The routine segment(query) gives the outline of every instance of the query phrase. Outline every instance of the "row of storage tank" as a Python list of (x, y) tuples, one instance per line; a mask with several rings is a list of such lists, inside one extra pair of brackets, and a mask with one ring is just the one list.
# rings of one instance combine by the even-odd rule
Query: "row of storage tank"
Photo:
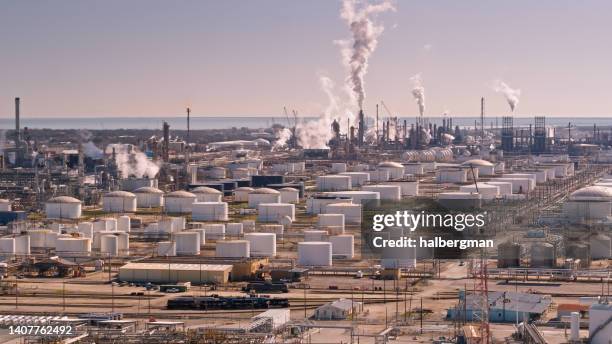
[[(588, 267), (590, 260), (604, 259), (608, 259), (612, 258), (612, 241), (609, 236), (602, 234), (598, 234), (592, 236), (587, 243), (573, 242), (566, 243), (565, 248), (565, 257), (579, 261), (579, 267)], [(552, 268), (557, 266), (557, 258), (562, 255), (558, 251), (558, 245), (546, 242), (537, 242), (529, 245), (529, 266), (536, 268)], [(523, 244), (515, 242), (508, 242), (498, 245), (498, 255), (497, 266), (501, 268), (516, 267), (521, 267), (521, 257), (524, 257), (523, 251), (527, 248)]]

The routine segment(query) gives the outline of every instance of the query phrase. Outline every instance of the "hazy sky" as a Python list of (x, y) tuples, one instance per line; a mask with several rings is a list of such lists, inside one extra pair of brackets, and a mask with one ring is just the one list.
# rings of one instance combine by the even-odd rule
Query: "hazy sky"
[[(24, 116), (160, 116), (181, 114), (185, 106), (190, 104), (195, 115), (281, 115), (283, 106), (296, 109), (302, 114), (316, 115), (326, 106), (327, 100), (319, 85), (319, 75), (328, 75), (341, 85), (346, 75), (335, 40), (349, 38), (347, 26), (339, 17), (340, 2), (331, 0), (191, 1), (118, 0), (90, 1), (71, 0), (53, 1), (4, 0), (0, 5), (0, 117), (12, 117), (14, 96), (21, 96)], [(446, 110), (458, 115), (473, 115), (479, 113), (480, 96), (486, 96), (489, 115), (509, 112), (504, 98), (490, 89), (493, 80), (500, 79), (523, 92), (516, 114), (563, 116), (605, 116), (612, 113), (612, 40), (612, 1), (525, 0), (521, 1), (399, 1), (395, 2), (398, 11), (376, 17), (386, 28), (372, 57), (366, 80), (365, 110), (373, 115), (375, 104), (382, 99), (392, 110), (404, 115), (416, 115), (417, 107), (411, 95), (410, 76), (421, 72), (426, 94), (426, 114), (434, 116)]]

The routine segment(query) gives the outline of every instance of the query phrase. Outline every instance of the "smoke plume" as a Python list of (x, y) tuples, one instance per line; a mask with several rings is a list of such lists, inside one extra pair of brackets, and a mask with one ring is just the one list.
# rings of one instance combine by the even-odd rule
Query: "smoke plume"
[(144, 177), (153, 178), (159, 173), (159, 166), (152, 161), (142, 152), (132, 145), (122, 144), (109, 144), (106, 149), (107, 153), (111, 154), (114, 148), (115, 156), (115, 162), (122, 178), (134, 177), (139, 178)]
[(416, 74), (410, 78), (413, 85), (412, 94), (415, 100), (418, 105), (420, 116), (423, 116), (425, 109), (425, 92), (424, 88), (422, 84), (422, 79), (420, 74)]
[(103, 158), (104, 154), (104, 152), (99, 148), (91, 141), (89, 141), (81, 145), (82, 146), (83, 154), (87, 157), (94, 159), (99, 159)]
[(291, 138), (292, 134), (291, 130), (287, 128), (282, 128), (275, 134), (276, 140), (272, 147), (272, 151), (285, 147), (290, 138)]
[(328, 98), (328, 105), (319, 118), (315, 120), (305, 121), (299, 122), (296, 127), (296, 137), (297, 135), (299, 145), (308, 149), (318, 149), (327, 148), (327, 144), (332, 137), (331, 125), (333, 121), (332, 116), (340, 112), (339, 99), (334, 93), (334, 82), (329, 78), (325, 76), (321, 76), (319, 80), (321, 88)]
[(378, 42), (378, 38), (385, 28), (381, 25), (378, 25), (373, 22), (371, 17), (376, 14), (395, 9), (389, 1), (384, 1), (378, 4), (367, 4), (358, 8), (356, 0), (344, 0), (341, 12), (341, 18), (345, 20), (348, 25), (352, 35), (352, 42), (346, 41), (340, 41), (342, 55), (345, 64), (350, 72), (347, 81), (350, 85), (356, 99), (359, 109), (363, 109), (363, 104), (365, 97), (364, 82), (364, 78), (367, 72), (369, 59), (371, 55), (376, 48)]
[(514, 89), (509, 86), (504, 82), (500, 80), (496, 80), (493, 86), (494, 91), (498, 93), (502, 93), (506, 99), (513, 113), (516, 107), (519, 102), (519, 98), (521, 94), (521, 89)]

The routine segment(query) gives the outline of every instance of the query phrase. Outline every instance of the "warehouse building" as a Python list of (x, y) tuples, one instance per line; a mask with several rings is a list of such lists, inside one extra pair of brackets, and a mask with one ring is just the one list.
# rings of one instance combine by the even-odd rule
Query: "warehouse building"
[[(489, 308), (489, 322), (501, 323), (514, 322), (518, 320), (522, 322), (524, 318), (530, 321), (540, 318), (548, 309), (551, 304), (551, 298), (547, 295), (542, 295), (511, 292), (489, 292), (488, 296)], [(465, 297), (465, 293), (462, 291), (459, 296), (461, 300), (457, 306), (447, 310), (447, 318), (450, 320), (456, 320), (461, 319), (467, 321), (476, 321), (480, 312), (480, 300), (478, 296), (472, 295)]]
[(212, 264), (186, 264), (172, 263), (168, 264), (164, 263), (129, 263), (119, 268), (119, 279), (122, 281), (142, 283), (147, 282), (162, 284), (184, 282), (190, 282), (195, 284), (204, 283), (213, 283), (220, 284), (227, 283), (231, 277), (232, 265)]

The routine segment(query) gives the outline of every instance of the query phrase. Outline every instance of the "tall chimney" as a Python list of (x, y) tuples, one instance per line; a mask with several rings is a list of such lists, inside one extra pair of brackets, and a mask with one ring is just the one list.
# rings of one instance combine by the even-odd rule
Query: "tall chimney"
[(16, 96), (15, 101), (15, 136), (17, 140), (17, 141), (21, 141), (20, 122), (20, 98)]
[(190, 112), (191, 112), (189, 107), (188, 106), (186, 110), (187, 112), (187, 144), (189, 144), (190, 140)]
[(481, 97), (481, 138), (484, 139), (484, 125), (485, 107), (485, 98), (483, 97)]

